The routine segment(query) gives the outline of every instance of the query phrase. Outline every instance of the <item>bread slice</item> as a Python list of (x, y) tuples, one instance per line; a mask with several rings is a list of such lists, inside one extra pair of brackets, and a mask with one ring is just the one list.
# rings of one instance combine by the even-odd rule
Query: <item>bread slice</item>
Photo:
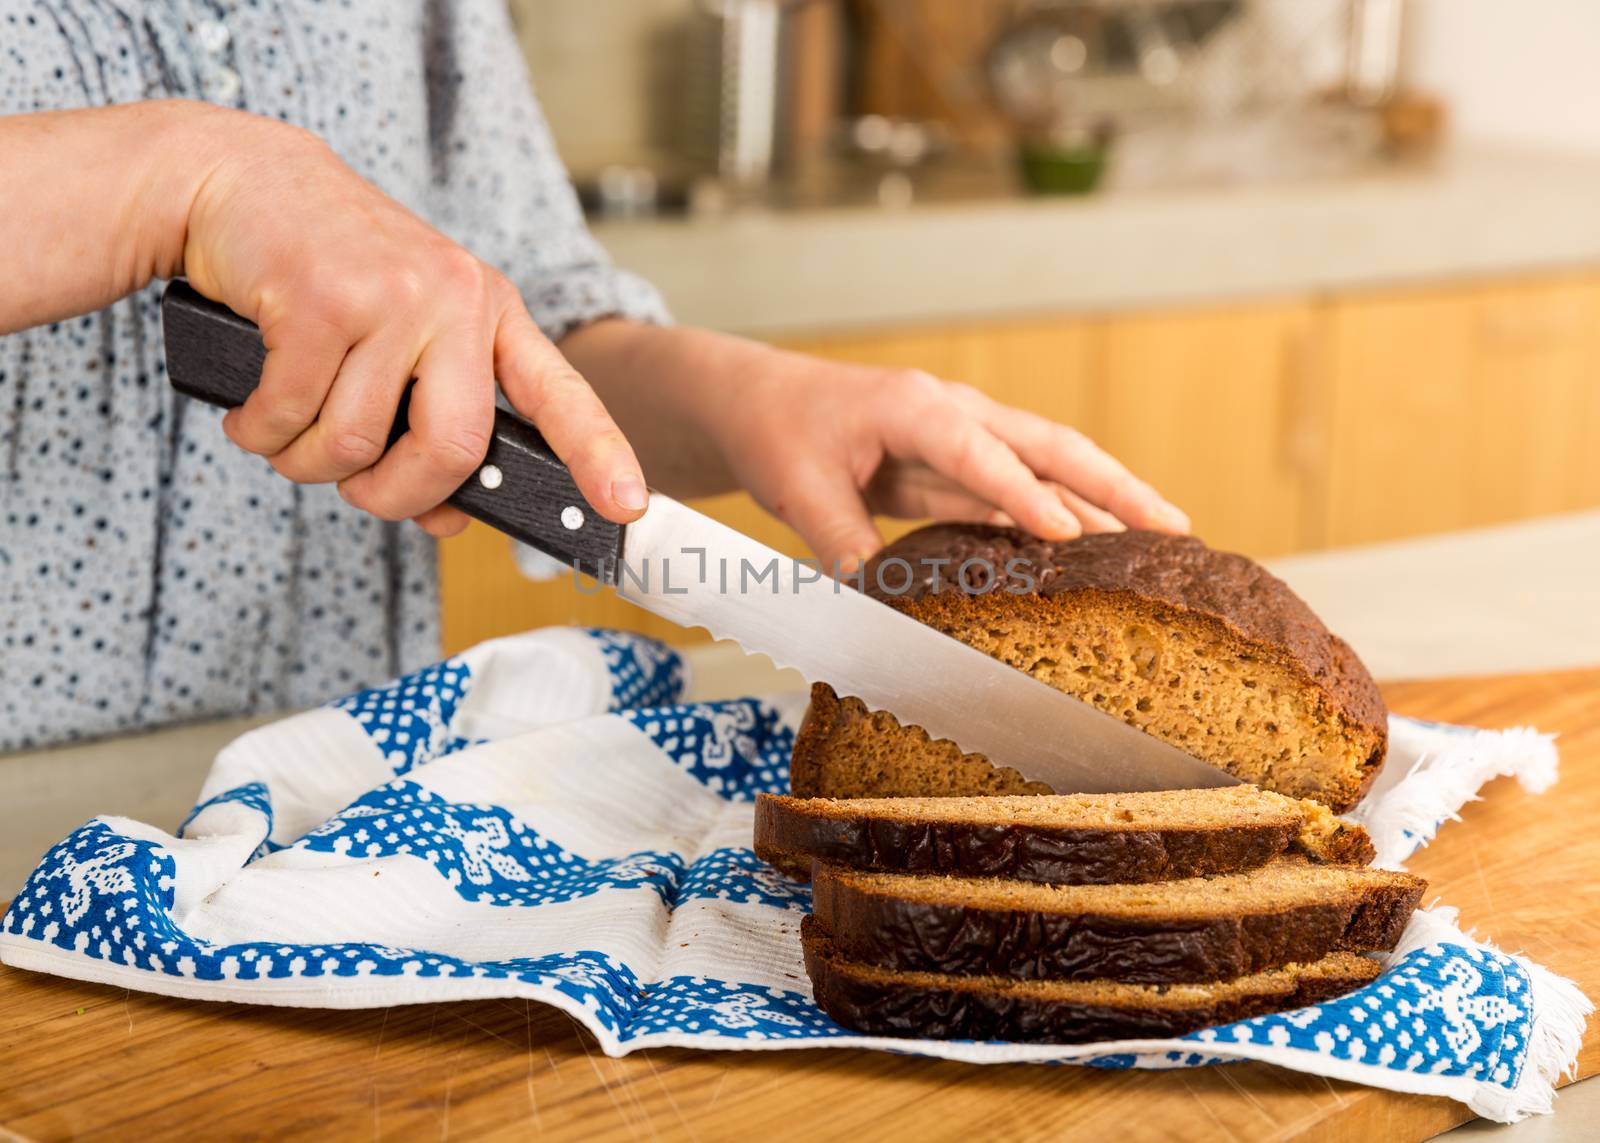
[[(1374, 682), (1352, 650), (1329, 631), (1287, 586), (1244, 556), (1213, 551), (1196, 539), (1136, 531), (1093, 535), (1058, 543), (1042, 542), (1014, 529), (974, 525), (937, 525), (908, 534), (879, 553), (864, 569), (864, 590), (903, 612), (1242, 778), (1285, 795), (1313, 798), (1341, 813), (1353, 807), (1382, 765), (1386, 747), (1387, 716)], [(957, 748), (818, 683), (794, 748), (791, 791), (798, 796), (851, 797), (1049, 793), (1050, 789)]]
[(1258, 866), (1287, 851), (1334, 863), (1369, 863), (1375, 853), (1364, 829), (1341, 822), (1321, 806), (1241, 785), (1226, 788), (1138, 793), (936, 798), (808, 799), (761, 794), (756, 801), (754, 851), (769, 862), (806, 880), (813, 859), (832, 861), (858, 869), (953, 874), (1075, 884), (1136, 883), (1237, 871)]
[(1105, 980), (1138, 983), (1202, 982), (1228, 979), (1291, 963), (1314, 962), (1333, 952), (1393, 949), (1427, 883), (1414, 875), (1352, 866), (1322, 865), (1287, 856), (1246, 872), (1136, 885), (1045, 885), (1018, 881), (857, 871), (819, 861), (814, 867), (813, 912), (845, 958), (890, 969), (1026, 979)]
[(839, 1024), (859, 1032), (885, 1036), (1074, 1043), (1133, 1038), (1178, 1036), (1209, 1026), (1322, 1002), (1372, 982), (1381, 972), (1377, 961), (1350, 953), (1334, 953), (1311, 963), (1291, 964), (1224, 981), (1202, 984), (1134, 984), (1105, 981), (1042, 981), (893, 971), (844, 958), (815, 917), (806, 917), (800, 928), (805, 960), (817, 1005)]

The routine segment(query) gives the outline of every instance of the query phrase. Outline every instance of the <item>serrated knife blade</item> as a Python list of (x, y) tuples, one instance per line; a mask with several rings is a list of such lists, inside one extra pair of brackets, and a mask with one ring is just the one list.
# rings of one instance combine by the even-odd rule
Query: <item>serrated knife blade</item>
[(653, 493), (645, 516), (625, 528), (617, 588), (621, 596), (682, 627), (699, 627), (799, 673), (927, 731), (1064, 793), (1213, 787), (1237, 783), (1235, 777), (932, 628), (662, 494)]

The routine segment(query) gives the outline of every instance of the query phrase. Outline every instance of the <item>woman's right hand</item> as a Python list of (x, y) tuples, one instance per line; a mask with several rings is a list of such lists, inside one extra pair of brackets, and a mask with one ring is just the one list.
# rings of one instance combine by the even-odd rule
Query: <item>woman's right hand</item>
[[(385, 520), (414, 519), (439, 536), (461, 530), (467, 519), (442, 502), (475, 470), (488, 449), (498, 380), (515, 410), (537, 425), (591, 504), (606, 518), (625, 523), (641, 514), (648, 495), (635, 453), (587, 383), (537, 328), (511, 281), (358, 176), (315, 136), (271, 119), (206, 108), (198, 115), (214, 158), (191, 202), (182, 254), (182, 270), (196, 289), (259, 325), (268, 351), (260, 386), (244, 405), (226, 415), (223, 428), (238, 446), (263, 456), (284, 476), (303, 483), (336, 482), (346, 501)], [(411, 378), (417, 381), (409, 406), (409, 431), (389, 448), (388, 435), (402, 393)]]

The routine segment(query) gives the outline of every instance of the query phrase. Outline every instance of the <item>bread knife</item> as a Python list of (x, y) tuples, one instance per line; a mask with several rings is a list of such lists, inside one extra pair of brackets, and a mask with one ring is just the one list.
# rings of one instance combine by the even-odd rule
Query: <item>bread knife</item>
[[(491, 443), (479, 467), (448, 500), (465, 513), (613, 587), (627, 600), (682, 627), (702, 627), (717, 639), (726, 639), (877, 709), (1063, 793), (1210, 787), (1236, 783), (1237, 778), (929, 627), (660, 493), (652, 491), (643, 517), (625, 527), (603, 519), (586, 503), (567, 469), (533, 426), (504, 409), (496, 411)], [(225, 409), (242, 404), (259, 383), (266, 350), (256, 326), (179, 281), (167, 287), (162, 304), (168, 375), (178, 392)], [(407, 391), (393, 424), (391, 443), (406, 431)]]

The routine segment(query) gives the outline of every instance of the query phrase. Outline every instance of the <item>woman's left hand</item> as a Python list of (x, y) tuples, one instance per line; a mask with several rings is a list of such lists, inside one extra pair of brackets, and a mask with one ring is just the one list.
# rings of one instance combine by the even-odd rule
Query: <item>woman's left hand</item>
[(801, 358), (793, 372), (762, 378), (759, 390), (730, 411), (721, 440), (738, 480), (767, 508), (797, 530), (827, 565), (849, 570), (883, 545), (872, 515), (1013, 524), (1047, 540), (1130, 527), (1187, 532), (1189, 518), (1077, 429), (993, 400), (976, 389), (915, 370), (883, 370)]
[(636, 448), (652, 485), (674, 495), (691, 496), (743, 488), (803, 536), (827, 568), (851, 569), (883, 545), (873, 515), (1014, 524), (1047, 540), (1130, 527), (1185, 533), (1189, 518), (1080, 431), (989, 398), (974, 388), (909, 369), (887, 369), (836, 363), (706, 331), (652, 328), (609, 321), (579, 333), (561, 346), (602, 394)]

